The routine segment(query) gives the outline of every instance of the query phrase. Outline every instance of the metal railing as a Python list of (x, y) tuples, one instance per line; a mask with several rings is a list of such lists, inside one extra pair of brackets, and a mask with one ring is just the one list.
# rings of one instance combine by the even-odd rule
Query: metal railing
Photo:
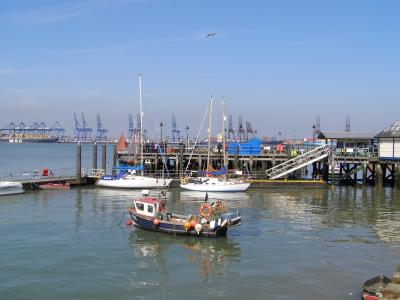
[(276, 179), (286, 175), (290, 173), (307, 165), (325, 158), (331, 153), (332, 149), (330, 145), (323, 145), (296, 157), (291, 159), (276, 166), (265, 171), (269, 179)]

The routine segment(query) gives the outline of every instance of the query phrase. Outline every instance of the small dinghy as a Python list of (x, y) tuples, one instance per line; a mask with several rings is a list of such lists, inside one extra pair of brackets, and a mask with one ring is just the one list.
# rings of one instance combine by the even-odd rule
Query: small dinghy
[(362, 299), (365, 300), (376, 300), (380, 298), (382, 298), (384, 289), (390, 282), (391, 284), (391, 279), (387, 277), (382, 274), (379, 275), (368, 280), (363, 283), (362, 290)]
[(222, 201), (217, 201), (210, 204), (206, 203), (202, 203), (199, 209), (199, 215), (195, 214), (187, 215), (172, 213), (167, 210), (166, 200), (149, 196), (149, 191), (143, 191), (143, 197), (135, 199), (133, 205), (128, 208), (130, 215), (132, 224), (143, 229), (172, 234), (200, 236), (203, 237), (211, 237), (226, 236), (229, 227), (233, 226), (237, 226), (241, 224), (241, 217), (238, 212), (234, 215), (226, 214), (227, 209)]

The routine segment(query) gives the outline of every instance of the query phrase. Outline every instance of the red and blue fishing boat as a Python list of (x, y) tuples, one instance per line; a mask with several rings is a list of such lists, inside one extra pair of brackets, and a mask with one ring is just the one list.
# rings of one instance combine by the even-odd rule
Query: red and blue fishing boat
[[(226, 236), (229, 227), (241, 225), (241, 217), (238, 212), (235, 214), (227, 213), (227, 209), (222, 201), (218, 201), (211, 203), (204, 202), (200, 205), (199, 214), (193, 214), (185, 215), (172, 213), (167, 210), (167, 204), (166, 199), (153, 197), (150, 197), (148, 191), (143, 191), (143, 197), (135, 199), (132, 206), (128, 207), (132, 224), (143, 229), (159, 232), (181, 235), (189, 235), (203, 237), (213, 237)], [(206, 202), (208, 197), (206, 195)]]

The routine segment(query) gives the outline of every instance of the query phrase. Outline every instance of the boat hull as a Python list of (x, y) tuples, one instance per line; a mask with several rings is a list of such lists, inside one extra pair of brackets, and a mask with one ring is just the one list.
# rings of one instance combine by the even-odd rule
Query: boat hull
[(172, 234), (181, 235), (191, 236), (208, 237), (215, 237), (226, 236), (228, 227), (226, 226), (218, 228), (214, 231), (208, 230), (204, 230), (198, 233), (194, 230), (190, 230), (186, 231), (183, 225), (177, 224), (170, 222), (160, 220), (160, 224), (157, 226), (154, 224), (152, 219), (148, 219), (131, 212), (130, 213), (131, 218), (134, 225), (139, 228), (152, 231)]
[(126, 179), (122, 178), (118, 179), (99, 179), (96, 183), (97, 186), (111, 188), (116, 188), (137, 189), (141, 189), (145, 188), (146, 189), (159, 188), (168, 187), (172, 180), (173, 179), (160, 179), (141, 176), (136, 176), (132, 179)]
[(63, 189), (68, 189), (70, 188), (70, 184), (68, 183), (49, 183), (47, 184), (42, 184), (38, 186), (39, 189), (48, 190), (53, 190), (58, 189), (56, 190)]
[(0, 182), (0, 196), (12, 195), (16, 194), (20, 194), (24, 192), (24, 190), (21, 183), (15, 182)]

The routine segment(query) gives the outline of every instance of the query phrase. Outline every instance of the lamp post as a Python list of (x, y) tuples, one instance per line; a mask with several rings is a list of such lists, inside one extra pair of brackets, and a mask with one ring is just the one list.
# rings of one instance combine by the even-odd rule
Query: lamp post
[(163, 122), (160, 122), (160, 137), (161, 149), (163, 153), (164, 151), (163, 141), (162, 130), (163, 126)]
[(316, 127), (314, 123), (312, 127), (313, 129), (313, 149), (315, 146), (315, 131)]
[(186, 128), (186, 148), (188, 151), (189, 147), (189, 143), (188, 134), (189, 126), (186, 126), (185, 130)]

